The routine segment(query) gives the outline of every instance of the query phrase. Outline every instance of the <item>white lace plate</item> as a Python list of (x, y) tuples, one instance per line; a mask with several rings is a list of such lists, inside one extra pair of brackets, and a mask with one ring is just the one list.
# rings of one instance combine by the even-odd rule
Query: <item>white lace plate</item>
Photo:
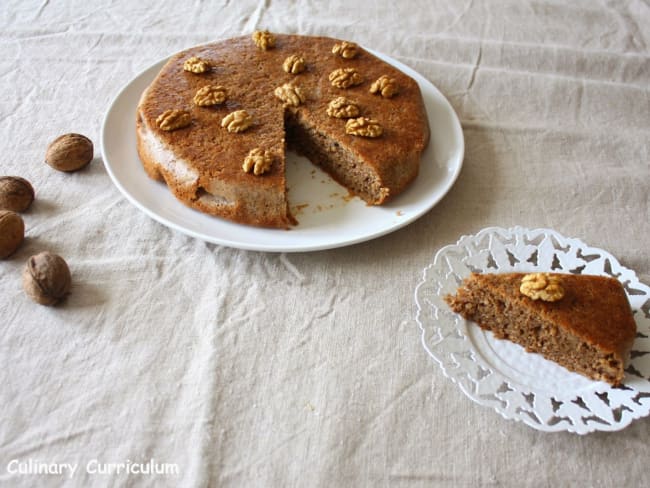
[[(423, 270), (423, 279), (416, 288), (417, 319), (425, 349), (440, 365), (444, 374), (460, 387), (467, 396), (479, 404), (493, 408), (506, 419), (518, 420), (540, 431), (566, 431), (581, 434), (597, 431), (617, 431), (629, 425), (631, 421), (649, 415), (650, 408), (650, 287), (640, 282), (633, 271), (624, 267), (608, 252), (588, 246), (578, 239), (565, 237), (550, 229), (500, 228), (492, 227), (484, 229), (475, 235), (462, 237), (456, 245), (449, 245), (439, 250), (431, 264)], [(613, 276), (623, 284), (632, 307), (637, 327), (637, 334), (622, 387), (613, 387), (603, 382), (595, 382), (561, 367), (508, 341), (498, 339), (451, 311), (441, 297), (455, 292), (461, 280), (473, 272), (527, 272), (544, 271)]]

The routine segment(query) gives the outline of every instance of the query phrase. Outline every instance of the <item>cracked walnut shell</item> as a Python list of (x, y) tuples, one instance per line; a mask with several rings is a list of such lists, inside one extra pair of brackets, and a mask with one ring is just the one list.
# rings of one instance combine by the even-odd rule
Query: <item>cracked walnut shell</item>
[(358, 52), (358, 48), (357, 44), (345, 41), (343, 41), (334, 45), (332, 49), (332, 53), (340, 56), (345, 59), (351, 59), (357, 56)]
[(165, 131), (172, 131), (190, 126), (191, 121), (191, 117), (190, 113), (184, 110), (174, 109), (169, 109), (162, 113), (156, 120), (157, 123), (160, 128)]
[(337, 97), (329, 102), (326, 112), (330, 116), (336, 118), (349, 118), (358, 117), (360, 113), (359, 107), (355, 102), (344, 97)]
[(84, 135), (73, 133), (61, 135), (49, 144), (45, 157), (45, 162), (50, 166), (60, 171), (69, 172), (77, 171), (92, 162), (94, 149), (92, 141)]
[(284, 60), (283, 65), (283, 70), (288, 73), (293, 74), (298, 74), (302, 72), (306, 69), (305, 59), (295, 54), (292, 54)]
[(69, 294), (71, 286), (71, 276), (69, 268), (67, 264), (63, 258), (57, 255), (46, 251), (30, 257), (23, 271), (22, 277), (24, 290), (29, 297), (36, 302), (43, 305), (55, 305)]
[(355, 68), (339, 68), (329, 73), (329, 79), (333, 87), (343, 88), (343, 89), (358, 85), (363, 83), (364, 79), (362, 75), (357, 72)]
[(9, 210), (16, 212), (21, 212), (26, 210), (33, 202), (35, 195), (32, 185), (24, 178), (16, 176), (2, 176), (0, 179), (0, 209)]
[(276, 40), (274, 35), (268, 31), (256, 31), (252, 34), (252, 38), (256, 46), (260, 49), (265, 50), (265, 51), (274, 47)]
[(15, 252), (20, 246), (24, 239), (24, 222), (21, 216), (14, 212), (9, 210), (0, 210), (0, 259), (5, 259)]
[(286, 83), (281, 86), (276, 88), (274, 92), (275, 96), (289, 106), (294, 106), (296, 107), (305, 102), (306, 98), (306, 95), (304, 91), (301, 87), (287, 83)]
[(255, 148), (249, 152), (245, 159), (242, 167), (245, 172), (249, 173), (252, 171), (255, 176), (261, 175), (269, 171), (272, 165), (272, 156), (270, 152), (259, 148)]
[(382, 75), (374, 82), (372, 84), (370, 88), (370, 93), (375, 94), (379, 94), (385, 98), (391, 98), (398, 94), (398, 86), (396, 81), (386, 75)]
[(564, 295), (564, 290), (561, 284), (561, 279), (558, 275), (546, 273), (532, 273), (524, 276), (521, 281), (520, 292), (524, 295), (534, 300), (542, 299), (542, 301), (553, 302), (562, 299)]
[(348, 119), (345, 126), (345, 131), (347, 134), (371, 138), (376, 138), (382, 135), (383, 129), (379, 123), (376, 120), (365, 117), (360, 117), (352, 119)]
[(204, 107), (218, 105), (224, 103), (227, 97), (227, 93), (225, 87), (218, 85), (208, 85), (199, 89), (194, 96), (193, 101), (195, 105)]
[(194, 56), (186, 59), (183, 65), (184, 72), (185, 71), (197, 74), (205, 73), (211, 69), (211, 64), (207, 60)]
[(225, 128), (232, 133), (237, 133), (242, 132), (248, 129), (253, 123), (253, 117), (244, 110), (238, 110), (228, 114), (222, 119), (221, 126)]

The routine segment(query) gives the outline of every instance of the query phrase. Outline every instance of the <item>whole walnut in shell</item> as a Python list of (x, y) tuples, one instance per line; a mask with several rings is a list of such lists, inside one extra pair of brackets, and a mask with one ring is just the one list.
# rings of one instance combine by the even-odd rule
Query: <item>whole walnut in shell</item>
[(24, 239), (24, 223), (22, 217), (13, 211), (7, 210), (0, 210), (0, 259), (4, 259), (14, 253), (22, 243)]
[(46, 163), (55, 169), (66, 172), (71, 172), (79, 170), (89, 164), (93, 158), (93, 142), (88, 138), (80, 134), (71, 133), (60, 136), (50, 143), (47, 150), (45, 158)]
[(0, 209), (9, 210), (16, 212), (21, 212), (27, 209), (34, 200), (35, 194), (33, 187), (26, 179), (16, 176), (2, 176), (0, 179)]
[(71, 276), (69, 268), (65, 260), (61, 257), (55, 254), (46, 251), (30, 257), (23, 271), (23, 287), (28, 296), (39, 304), (51, 306), (56, 304), (69, 294), (71, 286)]

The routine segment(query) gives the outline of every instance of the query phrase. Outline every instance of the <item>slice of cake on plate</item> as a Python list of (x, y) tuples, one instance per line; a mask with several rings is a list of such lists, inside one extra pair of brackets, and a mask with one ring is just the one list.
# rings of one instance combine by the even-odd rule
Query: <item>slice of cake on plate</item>
[(466, 319), (477, 323), (481, 328), (491, 331), (497, 338), (509, 340), (522, 346), (529, 352), (537, 353), (569, 370), (576, 372), (595, 380), (601, 380), (616, 386), (620, 384), (624, 376), (624, 367), (636, 335), (636, 325), (626, 293), (620, 282), (612, 277), (549, 273), (531, 273), (478, 274), (474, 273), (463, 281), (455, 296), (449, 295), (444, 299), (454, 311)]

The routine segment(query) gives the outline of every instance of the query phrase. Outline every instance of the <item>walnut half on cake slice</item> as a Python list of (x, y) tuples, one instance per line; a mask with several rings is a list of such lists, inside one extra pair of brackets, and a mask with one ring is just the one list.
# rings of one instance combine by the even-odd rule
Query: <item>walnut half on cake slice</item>
[(444, 299), (452, 309), (468, 320), (474, 321), (482, 328), (493, 332), (498, 339), (507, 339), (568, 369), (595, 380), (602, 380), (615, 386), (620, 384), (624, 376), (624, 367), (636, 335), (636, 326), (628, 299), (621, 283), (612, 277), (549, 273), (531, 273), (478, 274), (474, 273), (463, 281), (455, 296), (449, 295)]

